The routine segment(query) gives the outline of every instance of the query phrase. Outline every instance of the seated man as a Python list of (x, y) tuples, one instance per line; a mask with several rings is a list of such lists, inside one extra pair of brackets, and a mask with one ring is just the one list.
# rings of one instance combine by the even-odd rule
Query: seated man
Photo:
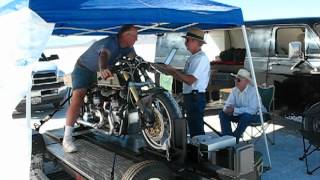
[[(244, 69), (240, 69), (237, 74), (230, 74), (235, 77), (235, 86), (232, 90), (225, 103), (223, 110), (219, 114), (221, 129), (223, 135), (232, 135), (236, 137), (238, 143), (239, 139), (248, 126), (252, 123), (260, 122), (259, 110), (259, 106), (256, 91), (252, 83), (250, 72)], [(231, 125), (231, 121), (238, 123), (237, 127), (234, 132), (232, 132)], [(263, 106), (261, 111), (266, 112), (266, 110)]]

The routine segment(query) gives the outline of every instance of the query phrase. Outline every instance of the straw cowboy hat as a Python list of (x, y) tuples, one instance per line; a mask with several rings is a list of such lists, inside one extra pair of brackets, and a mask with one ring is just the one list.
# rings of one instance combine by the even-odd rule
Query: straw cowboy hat
[(185, 38), (189, 37), (200, 41), (204, 43), (207, 43), (204, 40), (204, 32), (198, 28), (192, 27), (194, 28), (189, 28), (188, 31), (185, 36), (181, 36)]
[(252, 82), (251, 76), (250, 72), (245, 69), (239, 69), (238, 73), (236, 74), (231, 73), (231, 76), (238, 78), (242, 78), (246, 79), (250, 81), (251, 84)]

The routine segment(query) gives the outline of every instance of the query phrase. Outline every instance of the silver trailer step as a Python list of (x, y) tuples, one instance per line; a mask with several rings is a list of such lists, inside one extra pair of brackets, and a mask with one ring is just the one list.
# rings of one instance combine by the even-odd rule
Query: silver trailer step
[(115, 153), (102, 148), (96, 145), (82, 139), (79, 139), (74, 142), (78, 149), (78, 152), (72, 153), (65, 153), (60, 143), (58, 143), (47, 145), (47, 150), (53, 155), (60, 160), (65, 164), (84, 177), (88, 179), (97, 180), (107, 180), (111, 179), (112, 172), (114, 168), (114, 179), (120, 179), (127, 169), (134, 164), (134, 162), (121, 156), (117, 155), (115, 161), (113, 169), (113, 164)]

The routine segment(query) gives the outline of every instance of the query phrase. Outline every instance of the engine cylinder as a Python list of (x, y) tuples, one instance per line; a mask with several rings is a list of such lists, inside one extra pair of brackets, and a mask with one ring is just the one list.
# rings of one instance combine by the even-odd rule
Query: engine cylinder
[(93, 96), (93, 104), (95, 105), (99, 105), (100, 103), (101, 102), (99, 97), (95, 96), (94, 98)]
[(129, 124), (130, 123), (134, 123), (138, 122), (139, 118), (139, 115), (137, 111), (132, 111), (134, 112), (130, 112), (128, 115)]

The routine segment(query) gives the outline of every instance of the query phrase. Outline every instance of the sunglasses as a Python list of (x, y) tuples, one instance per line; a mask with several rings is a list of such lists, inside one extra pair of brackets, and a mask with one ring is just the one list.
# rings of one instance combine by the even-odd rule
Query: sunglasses
[(237, 77), (233, 79), (237, 82), (241, 82), (241, 79)]
[(185, 42), (187, 43), (191, 41), (193, 39), (189, 38), (185, 38)]

